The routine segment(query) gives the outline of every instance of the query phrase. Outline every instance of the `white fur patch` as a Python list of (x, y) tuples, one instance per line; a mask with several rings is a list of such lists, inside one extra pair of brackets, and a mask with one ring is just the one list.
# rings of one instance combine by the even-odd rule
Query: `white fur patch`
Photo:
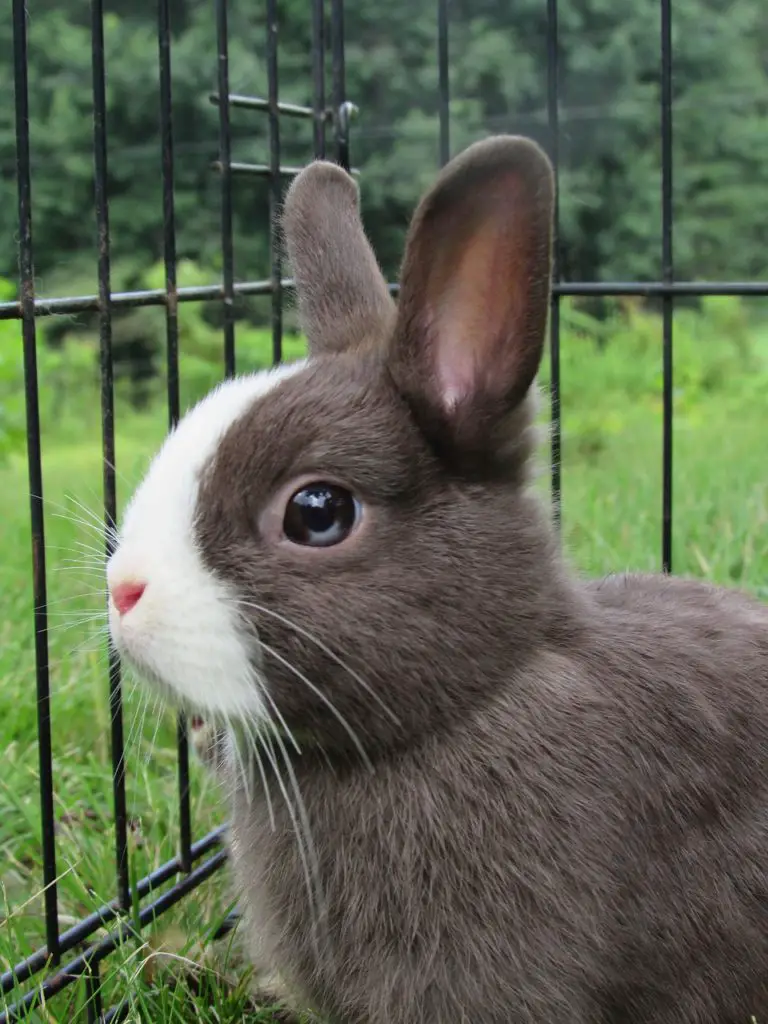
[(194, 536), (194, 519), (201, 472), (228, 428), (275, 385), (305, 368), (304, 361), (224, 382), (186, 414), (162, 446), (126, 510), (117, 547), (106, 568), (109, 588), (123, 582), (143, 582), (147, 586), (137, 605), (121, 618), (110, 600), (110, 630), (117, 649), (146, 674), (172, 689), (179, 697), (202, 710), (266, 719), (266, 710), (255, 683), (252, 659), (239, 627), (235, 595), (204, 567)]

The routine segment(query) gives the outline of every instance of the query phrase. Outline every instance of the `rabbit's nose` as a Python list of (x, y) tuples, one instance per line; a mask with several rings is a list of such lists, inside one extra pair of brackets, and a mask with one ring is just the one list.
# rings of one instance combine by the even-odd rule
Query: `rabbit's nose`
[(128, 581), (117, 584), (111, 588), (110, 597), (118, 613), (121, 617), (125, 615), (135, 607), (138, 603), (146, 589), (146, 583), (135, 581)]

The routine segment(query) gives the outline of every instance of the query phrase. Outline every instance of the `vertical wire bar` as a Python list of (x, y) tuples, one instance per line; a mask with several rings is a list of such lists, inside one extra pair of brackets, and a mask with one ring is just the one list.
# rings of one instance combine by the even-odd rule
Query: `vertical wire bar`
[[(171, 36), (169, 0), (158, 0), (158, 40), (163, 216), (163, 248), (164, 252), (167, 371), (167, 395), (169, 428), (173, 429), (178, 422), (180, 411), (179, 376), (177, 267), (174, 189), (174, 162), (171, 51)], [(188, 738), (186, 716), (181, 711), (177, 718), (177, 735), (180, 835), (180, 861), (185, 872), (191, 871), (191, 821)]]
[(324, 0), (313, 0), (312, 15), (312, 63), (314, 120), (313, 125), (313, 143), (315, 159), (324, 159), (326, 155), (325, 66), (325, 23)]
[(42, 840), (44, 898), (47, 952), (53, 964), (59, 963), (59, 929), (57, 899), (50, 705), (49, 655), (47, 637), (47, 594), (40, 423), (36, 348), (35, 293), (32, 226), (27, 57), (26, 0), (13, 0), (13, 26), (16, 158), (19, 228), (19, 268), (25, 391), (26, 421), (32, 555), (36, 675), (36, 689)]
[[(661, 145), (662, 231), (662, 279), (665, 284), (672, 284), (674, 277), (673, 250), (672, 82), (671, 0), (661, 0)], [(673, 296), (667, 293), (662, 299), (663, 331), (663, 402), (662, 475), (662, 568), (664, 572), (672, 572), (672, 480), (673, 432)]]
[(218, 68), (219, 122), (219, 160), (221, 179), (221, 230), (224, 331), (224, 367), (227, 378), (235, 374), (234, 285), (234, 272), (231, 152), (229, 89), (227, 0), (216, 0), (216, 20)]
[(335, 112), (336, 140), (336, 160), (344, 169), (349, 170), (350, 164), (348, 125), (349, 115), (345, 105), (346, 97), (346, 85), (344, 39), (344, 7), (343, 0), (331, 0), (331, 39), (332, 61), (332, 100)]
[(99, 1024), (102, 1018), (103, 1014), (101, 995), (100, 969), (98, 963), (89, 965), (85, 977), (86, 999), (86, 1011), (88, 1024)]
[(444, 166), (450, 158), (450, 91), (449, 68), (449, 31), (448, 0), (438, 0), (438, 58), (439, 80), (439, 121), (440, 129), (439, 152), (440, 165)]
[[(550, 152), (555, 174), (555, 195), (553, 260), (552, 277), (559, 284), (560, 270), (559, 227), (559, 60), (558, 11), (557, 0), (547, 0), (547, 101), (550, 142)], [(559, 528), (562, 512), (561, 485), (561, 399), (560, 376), (560, 295), (553, 293), (550, 306), (550, 350), (551, 402), (551, 490), (554, 520)]]
[(282, 289), (281, 285), (282, 269), (281, 249), (278, 234), (281, 203), (280, 152), (280, 130), (278, 106), (279, 93), (278, 82), (278, 20), (276, 0), (267, 0), (267, 37), (266, 41), (268, 85), (268, 115), (270, 154), (269, 213), (271, 300), (271, 314), (273, 361), (276, 365), (281, 361), (283, 325), (282, 318)]
[[(108, 171), (106, 119), (106, 73), (105, 69), (103, 0), (92, 0), (91, 8), (94, 157), (94, 188), (98, 251), (98, 273), (103, 476), (106, 558), (110, 556), (114, 547), (114, 528), (116, 520), (116, 486), (111, 304), (111, 269), (109, 212), (107, 191)], [(121, 909), (128, 909), (130, 902), (127, 844), (124, 741), (120, 663), (111, 646), (109, 656), (109, 683), (111, 718), (111, 743), (115, 834), (117, 898)]]

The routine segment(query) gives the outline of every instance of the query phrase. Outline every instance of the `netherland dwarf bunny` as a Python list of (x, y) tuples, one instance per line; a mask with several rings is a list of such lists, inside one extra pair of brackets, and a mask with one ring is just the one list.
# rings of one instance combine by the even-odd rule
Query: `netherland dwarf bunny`
[(338, 1024), (529, 1024), (745, 1024), (768, 1019), (768, 609), (744, 594), (678, 578), (632, 574), (584, 584), (566, 569), (545, 509), (527, 486), (535, 436), (531, 402), (544, 344), (550, 287), (553, 174), (543, 151), (522, 137), (496, 137), (473, 145), (446, 167), (414, 213), (395, 305), (361, 226), (356, 185), (340, 167), (317, 161), (295, 178), (284, 203), (285, 234), (311, 354), (306, 361), (223, 383), (184, 418), (160, 451), (127, 510), (108, 570), (111, 634), (118, 651), (174, 699), (222, 727), (216, 749), (233, 791), (231, 850), (256, 960), (277, 970), (298, 997)]

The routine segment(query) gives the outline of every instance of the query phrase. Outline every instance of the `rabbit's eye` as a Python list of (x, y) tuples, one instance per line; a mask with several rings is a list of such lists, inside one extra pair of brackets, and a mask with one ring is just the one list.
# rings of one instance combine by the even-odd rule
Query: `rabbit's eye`
[(284, 536), (294, 543), (306, 546), (325, 547), (337, 544), (345, 540), (353, 530), (360, 516), (361, 508), (360, 504), (349, 491), (339, 485), (323, 482), (318, 482), (307, 485), (292, 495), (286, 506), (283, 523)]

